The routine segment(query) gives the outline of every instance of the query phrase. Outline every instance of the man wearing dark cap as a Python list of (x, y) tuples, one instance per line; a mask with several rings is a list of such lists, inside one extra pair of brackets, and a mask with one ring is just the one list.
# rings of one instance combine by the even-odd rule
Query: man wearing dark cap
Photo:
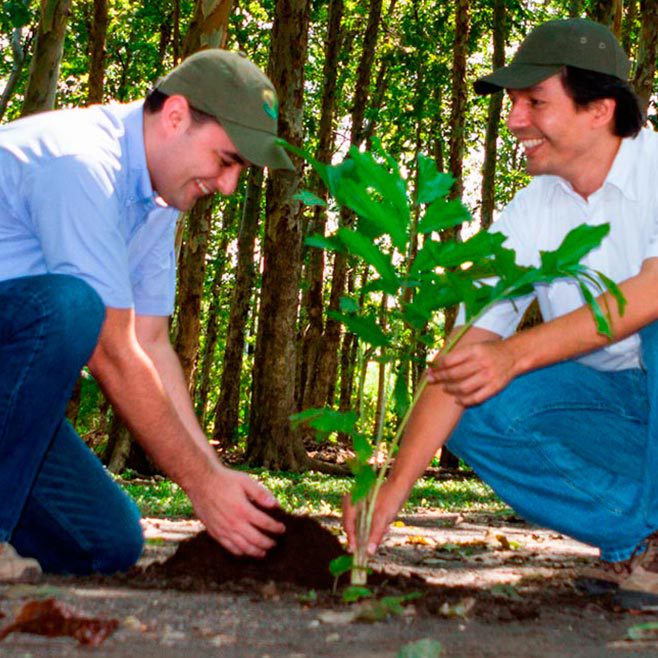
[(180, 366), (168, 338), (168, 317), (174, 309), (175, 279), (174, 231), (178, 212), (190, 209), (199, 198), (216, 193), (232, 194), (244, 166), (292, 169), (291, 162), (276, 140), (277, 102), (273, 85), (257, 67), (237, 53), (211, 49), (190, 57), (159, 82), (146, 101), (43, 113), (0, 127), (0, 494), (0, 581), (31, 579), (44, 571), (75, 574), (110, 573), (130, 567), (140, 555), (143, 543), (137, 508), (111, 480), (65, 418), (66, 405), (80, 370), (86, 364), (135, 436), (165, 472), (185, 490), (210, 534), (233, 553), (263, 556), (283, 527), (260, 509), (277, 505), (272, 495), (256, 481), (221, 464), (197, 422)]
[[(609, 29), (581, 18), (546, 22), (528, 35), (509, 65), (475, 82), (475, 90), (483, 95), (505, 89), (512, 103), (507, 126), (525, 150), (528, 171), (536, 177), (505, 209), (491, 230), (502, 232), (522, 265), (539, 265), (540, 251), (555, 249), (570, 230), (581, 224), (610, 224), (610, 233), (601, 246), (585, 257), (583, 262), (618, 282), (629, 304), (621, 318), (612, 299), (606, 300), (612, 314), (615, 342), (599, 334), (577, 285), (565, 280), (537, 287), (533, 294), (515, 303), (501, 302), (476, 323), (451, 355), (437, 358), (428, 376), (435, 385), (428, 387), (414, 412), (391, 475), (384, 486), (373, 526), (370, 550), (374, 550), (416, 480), (443, 443), (461, 457), (513, 507), (530, 521), (555, 529), (601, 549), (601, 564), (579, 582), (590, 591), (616, 590), (621, 605), (658, 604), (658, 422), (654, 405), (658, 404), (658, 331), (652, 322), (658, 318), (658, 189), (654, 180), (658, 166), (658, 135), (642, 126), (643, 120), (636, 97), (628, 83), (630, 63)], [(513, 333), (532, 298), (537, 297), (545, 323), (526, 332)], [(353, 536), (353, 509), (347, 503), (345, 521), (349, 537)]]

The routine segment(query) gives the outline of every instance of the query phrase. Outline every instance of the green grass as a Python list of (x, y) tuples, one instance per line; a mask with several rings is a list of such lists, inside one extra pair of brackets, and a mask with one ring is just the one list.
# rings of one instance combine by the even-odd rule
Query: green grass
[[(344, 495), (349, 490), (351, 479), (315, 473), (298, 474), (283, 472), (270, 472), (263, 469), (242, 469), (254, 476), (273, 492), (283, 507), (290, 511), (330, 515), (340, 514), (341, 502)], [(411, 512), (423, 509), (439, 509), (452, 512), (463, 511), (481, 511), (493, 513), (507, 513), (510, 509), (499, 500), (490, 488), (476, 478), (438, 481), (432, 478), (423, 478), (417, 482), (405, 507), (404, 512)], [(185, 493), (175, 484), (167, 480), (134, 483), (129, 480), (120, 480), (121, 485), (137, 503), (144, 516), (193, 517), (193, 510)]]

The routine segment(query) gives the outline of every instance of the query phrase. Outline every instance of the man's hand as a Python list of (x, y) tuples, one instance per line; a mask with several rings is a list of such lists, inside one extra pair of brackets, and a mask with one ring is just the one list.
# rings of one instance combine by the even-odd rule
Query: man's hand
[(458, 403), (465, 407), (481, 403), (501, 391), (519, 373), (514, 352), (510, 347), (508, 341), (495, 340), (468, 344), (456, 349), (446, 356), (439, 356), (428, 370), (427, 376), (429, 382), (441, 385), (444, 390), (455, 398)]
[(196, 512), (211, 536), (234, 555), (248, 555), (254, 557), (264, 557), (268, 549), (274, 547), (275, 541), (271, 536), (285, 532), (284, 525), (276, 521), (259, 508), (272, 508), (277, 506), (277, 501), (269, 491), (248, 475), (231, 470), (221, 465), (217, 465), (212, 474), (200, 486), (189, 489), (188, 493)]
[[(375, 506), (367, 551), (372, 556), (381, 542), (389, 526), (406, 500), (407, 491), (395, 486), (390, 479), (384, 483), (379, 492)], [(349, 548), (353, 552), (357, 546), (356, 527), (357, 507), (352, 503), (350, 493), (343, 498), (343, 525), (347, 535)]]

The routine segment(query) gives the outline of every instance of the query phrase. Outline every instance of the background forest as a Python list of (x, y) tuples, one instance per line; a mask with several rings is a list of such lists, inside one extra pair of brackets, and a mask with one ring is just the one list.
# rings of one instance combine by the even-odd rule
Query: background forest
[[(326, 162), (342, 157), (351, 145), (369, 149), (379, 141), (413, 180), (418, 154), (423, 152), (456, 178), (452, 198), (461, 197), (476, 220), (467, 233), (488, 227), (495, 214), (526, 181), (520, 148), (504, 127), (505, 100), (501, 94), (479, 98), (472, 93), (473, 79), (508, 59), (523, 36), (534, 26), (552, 17), (587, 16), (612, 27), (634, 63), (633, 82), (653, 125), (658, 127), (654, 97), (658, 17), (658, 0), (195, 0), (4, 0), (0, 12), (0, 118), (4, 123), (35, 111), (113, 101), (124, 102), (143, 97), (157, 78), (190, 53), (209, 46), (241, 50), (269, 73), (280, 95), (280, 135)], [(326, 199), (319, 179), (298, 159), (296, 173), (248, 170), (234, 196), (201, 203), (179, 223), (179, 294), (171, 329), (202, 423), (219, 450), (267, 468), (297, 471), (312, 468), (337, 471), (338, 466), (312, 459), (313, 436), (290, 426), (289, 415), (309, 407), (350, 408), (361, 390), (374, 435), (400, 372), (412, 388), (421, 373), (429, 345), (439, 346), (454, 317), (450, 313), (422, 332), (400, 326), (415, 355), (393, 372), (327, 313), (339, 309), (341, 297), (361, 288), (371, 273), (356, 266), (339, 253), (328, 258), (323, 251), (304, 246), (304, 237), (354, 222), (349, 212), (303, 205), (296, 195), (304, 189)], [(70, 418), (115, 473), (130, 466), (144, 473), (152, 468), (88, 376), (83, 376), (68, 411)], [(381, 428), (390, 434), (398, 420), (392, 403)], [(372, 312), (387, 319), (387, 296), (380, 295)]]

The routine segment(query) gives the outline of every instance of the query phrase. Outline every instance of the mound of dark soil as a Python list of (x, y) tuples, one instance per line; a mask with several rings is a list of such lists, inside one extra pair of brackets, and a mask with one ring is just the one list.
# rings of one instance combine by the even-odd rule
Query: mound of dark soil
[(286, 533), (277, 537), (277, 544), (262, 559), (232, 555), (204, 531), (180, 544), (175, 554), (164, 563), (150, 566), (144, 573), (145, 580), (152, 579), (169, 583), (174, 586), (182, 586), (186, 589), (204, 590), (225, 583), (248, 579), (261, 582), (275, 581), (296, 584), (306, 588), (331, 589), (334, 579), (329, 570), (329, 564), (335, 558), (346, 554), (336, 537), (312, 518), (290, 514), (280, 509), (266, 511), (286, 526)]

